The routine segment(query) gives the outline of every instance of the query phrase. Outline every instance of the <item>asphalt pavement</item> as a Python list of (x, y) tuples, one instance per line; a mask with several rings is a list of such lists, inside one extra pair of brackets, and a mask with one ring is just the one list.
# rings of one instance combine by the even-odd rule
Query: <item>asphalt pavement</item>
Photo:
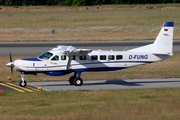
[[(3, 56), (8, 56), (10, 51), (12, 54), (12, 56), (37, 56), (46, 51), (50, 50), (58, 45), (71, 45), (76, 47), (77, 48), (82, 48), (98, 50), (98, 49), (105, 50), (118, 50), (120, 51), (127, 50), (141, 46), (153, 43), (155, 41), (126, 41), (116, 42), (112, 41), (114, 42), (1, 42), (0, 45), (0, 55)], [(180, 53), (180, 40), (175, 40), (173, 43), (173, 52), (176, 53)]]
[(98, 80), (84, 81), (84, 83), (82, 86), (78, 86), (70, 85), (68, 81), (59, 81), (53, 82), (55, 81), (43, 82), (30, 82), (27, 84), (29, 84), (36, 87), (40, 86), (45, 89), (51, 91), (68, 90), (112, 90), (117, 89), (115, 90), (122, 89), (135, 89), (160, 88), (171, 88), (180, 87), (180, 78), (167, 78), (165, 79), (141, 79), (123, 80)]

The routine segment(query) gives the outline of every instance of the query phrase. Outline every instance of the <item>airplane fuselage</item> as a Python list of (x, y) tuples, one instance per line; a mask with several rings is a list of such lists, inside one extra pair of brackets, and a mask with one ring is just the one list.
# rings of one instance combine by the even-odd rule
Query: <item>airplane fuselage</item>
[[(70, 67), (67, 69), (68, 56), (64, 55), (62, 51), (50, 51), (48, 52), (53, 54), (47, 59), (33, 58), (27, 58), (16, 60), (14, 61), (16, 69), (21, 72), (24, 72), (24, 74), (44, 73), (44, 74), (52, 76), (58, 76), (67, 74), (73, 72), (97, 71), (106, 71), (119, 70), (130, 67), (147, 64), (150, 63), (162, 60), (162, 57), (166, 57), (164, 55), (162, 56), (158, 56), (151, 53), (136, 52), (122, 51), (109, 51), (97, 50), (93, 50), (92, 52), (86, 55), (82, 56), (73, 56)], [(170, 57), (167, 54), (166, 58)], [(57, 57), (57, 59), (54, 58)]]

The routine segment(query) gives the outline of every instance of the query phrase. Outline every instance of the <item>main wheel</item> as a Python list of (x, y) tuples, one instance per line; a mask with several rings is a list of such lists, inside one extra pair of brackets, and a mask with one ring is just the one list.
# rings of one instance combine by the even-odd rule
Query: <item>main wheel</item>
[(81, 86), (83, 84), (83, 80), (80, 78), (75, 78), (74, 81), (74, 85), (77, 86)]
[(26, 87), (27, 84), (26, 81), (20, 81), (19, 84), (21, 87)]
[(74, 80), (76, 77), (75, 76), (71, 76), (69, 79), (69, 81), (70, 85), (74, 85)]

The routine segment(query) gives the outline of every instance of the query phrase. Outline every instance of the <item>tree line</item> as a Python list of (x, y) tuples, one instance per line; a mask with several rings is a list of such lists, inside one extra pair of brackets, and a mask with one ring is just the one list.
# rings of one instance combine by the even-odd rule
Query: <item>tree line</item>
[(5, 6), (28, 6), (45, 5), (53, 5), (57, 6), (55, 5), (64, 6), (88, 6), (99, 5), (116, 4), (152, 4), (169, 3), (180, 3), (180, 0), (0, 0), (0, 5)]

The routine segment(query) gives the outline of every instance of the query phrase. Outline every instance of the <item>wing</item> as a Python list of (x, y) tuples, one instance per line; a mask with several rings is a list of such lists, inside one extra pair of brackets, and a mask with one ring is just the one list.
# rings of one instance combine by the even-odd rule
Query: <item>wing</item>
[(76, 50), (72, 50), (64, 51), (63, 54), (68, 55), (74, 55), (79, 56), (86, 55), (91, 52), (93, 51), (90, 49), (74, 49)]
[(72, 50), (64, 51), (63, 54), (68, 56), (68, 60), (67, 64), (66, 69), (70, 69), (71, 65), (71, 62), (73, 58), (73, 55), (78, 56), (82, 56), (86, 55), (91, 52), (93, 51), (90, 49), (76, 49)]

